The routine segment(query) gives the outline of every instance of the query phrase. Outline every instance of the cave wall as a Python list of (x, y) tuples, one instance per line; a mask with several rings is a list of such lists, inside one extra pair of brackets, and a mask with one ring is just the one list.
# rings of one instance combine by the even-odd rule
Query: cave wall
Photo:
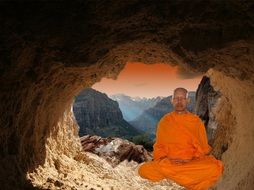
[(215, 134), (215, 139), (213, 143), (213, 154), (222, 159), (225, 167), (224, 174), (217, 185), (217, 189), (253, 189), (254, 185), (254, 174), (253, 170), (254, 166), (253, 162), (254, 158), (252, 151), (254, 144), (254, 126), (252, 120), (254, 102), (252, 99), (254, 96), (253, 82), (246, 80), (239, 80), (239, 79), (230, 77), (219, 71), (209, 69), (206, 75), (210, 77), (212, 86), (215, 88), (215, 91), (220, 91), (222, 95), (218, 100), (215, 107), (213, 107), (212, 113), (215, 118), (213, 119), (217, 122), (218, 128)]
[[(240, 183), (246, 189), (250, 186), (250, 178), (253, 174), (246, 165), (239, 179), (234, 181), (229, 178), (238, 174), (239, 165), (244, 162), (244, 158), (233, 150), (237, 150), (248, 155), (254, 155), (249, 149), (242, 150), (246, 143), (250, 140), (253, 128), (245, 122), (250, 122), (251, 114), (242, 115), (246, 105), (248, 113), (254, 113), (249, 108), (253, 100), (249, 86), (253, 85), (254, 76), (253, 10), (253, 1), (195, 1), (188, 3), (181, 1), (148, 1), (134, 0), (132, 1), (80, 1), (67, 3), (53, 2), (0, 2), (0, 9), (0, 102), (0, 163), (3, 169), (1, 173), (1, 184), (8, 189), (17, 188), (27, 184), (26, 176), (27, 172), (34, 172), (39, 166), (59, 168), (59, 161), (63, 155), (73, 158), (77, 155), (81, 147), (76, 134), (76, 123), (73, 119), (71, 108), (73, 97), (84, 88), (92, 85), (103, 77), (116, 78), (127, 61), (140, 61), (148, 64), (157, 63), (165, 63), (180, 66), (183, 74), (187, 77), (206, 72), (210, 67), (222, 74), (211, 75), (211, 81), (217, 81), (212, 85), (220, 87), (225, 79), (234, 90), (230, 89), (224, 85), (220, 90), (223, 95), (222, 102), (217, 108), (232, 113), (225, 117), (218, 115), (217, 120), (223, 135), (217, 134), (217, 146), (221, 147), (220, 140), (225, 135), (231, 134), (231, 140), (225, 153), (221, 158), (227, 163), (224, 180), (218, 185), (218, 189), (222, 189), (227, 186), (231, 189), (237, 189)], [(239, 101), (241, 96), (245, 97), (243, 101)], [(239, 129), (246, 129), (246, 134)], [(247, 91), (251, 95), (244, 95)], [(248, 98), (250, 103), (245, 102)]]

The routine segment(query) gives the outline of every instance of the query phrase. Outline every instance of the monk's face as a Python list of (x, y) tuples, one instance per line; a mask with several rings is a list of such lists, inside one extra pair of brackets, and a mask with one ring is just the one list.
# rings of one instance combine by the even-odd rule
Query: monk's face
[(171, 102), (173, 105), (175, 111), (180, 112), (185, 111), (188, 103), (190, 102), (190, 99), (185, 96), (187, 95), (185, 91), (179, 90), (178, 90), (174, 93), (174, 97), (173, 95)]

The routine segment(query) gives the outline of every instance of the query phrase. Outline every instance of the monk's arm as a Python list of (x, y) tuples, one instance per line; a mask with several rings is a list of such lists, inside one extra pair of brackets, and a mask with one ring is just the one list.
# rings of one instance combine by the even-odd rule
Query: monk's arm
[(156, 141), (154, 145), (153, 146), (153, 158), (154, 160), (158, 160), (164, 158), (168, 157), (167, 156), (167, 148), (165, 144), (164, 145), (163, 140), (165, 133), (163, 129), (163, 120), (160, 120), (160, 121), (157, 126), (156, 137)]
[(153, 152), (153, 156), (154, 160), (158, 160), (164, 158), (168, 157), (167, 156), (167, 152), (166, 152), (167, 150), (165, 146), (164, 145), (157, 142), (156, 142), (153, 147), (154, 151)]
[(204, 152), (204, 154), (208, 154), (211, 150), (212, 149), (208, 143), (208, 141), (205, 127), (201, 119), (200, 118), (198, 129), (198, 135), (200, 143), (201, 146)]

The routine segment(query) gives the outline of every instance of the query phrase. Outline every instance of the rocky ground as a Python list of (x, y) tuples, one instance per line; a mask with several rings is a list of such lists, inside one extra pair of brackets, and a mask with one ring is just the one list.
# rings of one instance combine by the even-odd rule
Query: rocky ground
[(110, 164), (104, 159), (95, 154), (87, 152), (85, 153), (81, 152), (80, 154), (75, 157), (75, 159), (71, 159), (65, 156), (61, 156), (61, 161), (59, 160), (57, 169), (52, 167), (53, 168), (44, 167), (40, 166), (34, 173), (30, 173), (28, 177), (37, 188), (44, 189), (85, 190), (124, 190), (128, 189), (139, 190), (180, 190), (184, 189), (184, 188), (171, 181), (165, 179), (163, 181), (154, 183), (140, 177), (137, 172), (139, 166), (138, 162), (125, 160), (113, 168), (111, 164)]

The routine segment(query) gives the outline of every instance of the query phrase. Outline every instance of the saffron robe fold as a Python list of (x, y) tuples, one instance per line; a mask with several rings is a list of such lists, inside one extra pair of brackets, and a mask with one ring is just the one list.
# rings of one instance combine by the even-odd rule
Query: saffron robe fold
[[(210, 155), (206, 155), (211, 151), (211, 147), (208, 144), (205, 128), (203, 123), (198, 116), (189, 112), (183, 114), (179, 114), (174, 111), (163, 116), (157, 126), (156, 141), (153, 147), (154, 148), (153, 155), (153, 160), (145, 163), (140, 166), (138, 171), (140, 176), (148, 179), (152, 181), (159, 181), (165, 178), (170, 179), (190, 190), (206, 190), (216, 182), (222, 174), (224, 167), (221, 161), (216, 159)], [(175, 162), (172, 160), (189, 160), (184, 163)]]

